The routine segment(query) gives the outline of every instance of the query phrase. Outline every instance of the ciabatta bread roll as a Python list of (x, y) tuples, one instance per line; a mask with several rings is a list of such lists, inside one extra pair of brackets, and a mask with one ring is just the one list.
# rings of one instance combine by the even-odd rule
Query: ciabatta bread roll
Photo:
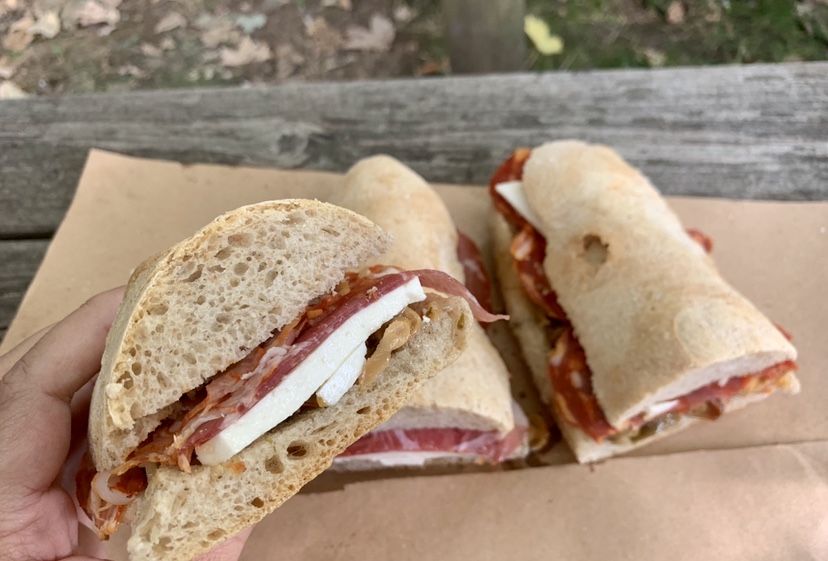
[[(255, 204), (223, 215), (191, 237), (141, 265), (131, 277), (122, 306), (110, 332), (91, 406), (89, 430), (91, 456), (77, 476), (79, 501), (105, 539), (123, 522), (133, 522), (128, 547), (131, 560), (189, 560), (264, 517), (325, 469), (346, 447), (400, 409), (423, 383), (457, 358), (466, 346), (475, 317), (490, 318), (460, 284), (443, 273), (427, 270), (409, 271), (364, 265), (387, 249), (390, 239), (379, 227), (353, 212), (318, 201), (288, 200)], [(426, 286), (440, 291), (424, 293)]]
[(563, 434), (582, 463), (635, 449), (705, 418), (713, 418), (778, 391), (797, 393), (796, 350), (776, 326), (720, 276), (698, 232), (688, 232), (648, 180), (609, 148), (572, 141), (561, 141), (518, 152), (497, 171), (490, 185), (496, 208), (493, 224), (499, 275), (512, 324), (537, 383), (556, 416)]

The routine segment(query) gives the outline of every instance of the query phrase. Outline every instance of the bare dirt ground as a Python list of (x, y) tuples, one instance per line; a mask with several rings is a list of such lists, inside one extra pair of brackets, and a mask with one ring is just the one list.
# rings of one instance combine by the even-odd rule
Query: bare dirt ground
[[(440, 0), (0, 0), (0, 99), (36, 95), (214, 85), (277, 83), (295, 80), (333, 80), (450, 74)], [(526, 0), (526, 15), (534, 20), (527, 36), (529, 54), (524, 68), (536, 70), (815, 60), (828, 58), (828, 0)]]
[(37, 94), (125, 90), (206, 85), (392, 77), (442, 72), (443, 59), (421, 47), (442, 33), (435, 12), (427, 3), (420, 6), (374, 0), (322, 0), (303, 2), (283, 0), (259, 0), (236, 2), (229, 0), (140, 1), (134, 0), (0, 0), (0, 79), (11, 81), (23, 92)]

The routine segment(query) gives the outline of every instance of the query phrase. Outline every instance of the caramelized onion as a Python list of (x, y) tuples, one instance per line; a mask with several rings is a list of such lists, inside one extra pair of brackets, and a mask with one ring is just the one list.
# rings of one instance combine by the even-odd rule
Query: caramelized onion
[(93, 493), (97, 494), (101, 499), (107, 503), (120, 506), (129, 504), (133, 501), (135, 497), (122, 492), (116, 489), (110, 488), (110, 478), (112, 475), (112, 471), (103, 471), (97, 473), (92, 480), (91, 486)]
[(402, 347), (419, 328), (422, 323), (420, 316), (410, 308), (406, 307), (398, 316), (389, 323), (384, 332), (380, 341), (371, 357), (366, 360), (358, 384), (372, 384), (388, 365), (392, 352)]

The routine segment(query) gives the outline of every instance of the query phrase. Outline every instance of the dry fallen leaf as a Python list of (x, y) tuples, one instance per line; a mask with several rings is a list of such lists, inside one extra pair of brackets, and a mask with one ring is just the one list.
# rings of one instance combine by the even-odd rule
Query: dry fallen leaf
[(662, 67), (666, 63), (667, 57), (665, 53), (659, 50), (649, 47), (644, 50), (644, 55), (648, 62), (651, 67)]
[(322, 0), (322, 7), (337, 7), (343, 10), (348, 11), (352, 11), (352, 4), (351, 0)]
[(715, 23), (720, 21), (722, 17), (722, 11), (723, 9), (722, 4), (713, 0), (708, 0), (705, 7), (705, 14), (704, 18), (706, 22)]
[(171, 12), (162, 18), (156, 25), (154, 29), (155, 33), (158, 34), (168, 32), (178, 28), (186, 26), (187, 22), (183, 15), (177, 12)]
[(303, 24), (307, 35), (312, 38), (316, 37), (319, 33), (327, 28), (327, 23), (323, 17), (319, 17), (315, 18), (307, 14), (303, 19)]
[(563, 41), (559, 36), (552, 34), (546, 22), (534, 15), (526, 15), (524, 21), (524, 31), (538, 51), (544, 55), (552, 55), (561, 54), (564, 49), (564, 45)]
[(230, 44), (235, 45), (242, 39), (242, 33), (231, 25), (230, 27), (210, 29), (201, 34), (200, 39), (203, 45), (208, 48), (215, 48), (223, 44)]
[(94, 25), (103, 24), (116, 25), (120, 20), (120, 13), (116, 6), (103, 1), (91, 0), (86, 0), (80, 8), (75, 21), (84, 27)]
[(680, 24), (684, 22), (686, 11), (686, 6), (682, 0), (673, 0), (668, 7), (666, 13), (666, 19), (669, 24)]
[(370, 23), (368, 28), (352, 26), (347, 29), (347, 40), (345, 46), (346, 49), (372, 51), (381, 52), (388, 51), (394, 40), (396, 32), (393, 23), (387, 18), (378, 14), (374, 14), (371, 18)]
[(128, 64), (120, 67), (117, 72), (120, 76), (124, 76), (129, 75), (137, 78), (141, 78), (145, 76), (145, 72), (136, 66), (132, 64)]
[(9, 58), (4, 56), (5, 57), (0, 57), (0, 78), (5, 80), (11, 78), (14, 74), (16, 70), (16, 67)]
[(298, 67), (305, 62), (304, 57), (294, 49), (291, 44), (283, 44), (278, 46), (276, 50), (277, 72), (277, 79), (284, 80), (291, 76)]
[(29, 97), (31, 95), (24, 91), (12, 81), (5, 81), (0, 84), (0, 99), (21, 99)]
[(160, 57), (163, 53), (162, 49), (156, 46), (149, 43), (143, 43), (140, 45), (140, 49), (143, 55), (150, 57)]
[(33, 35), (40, 35), (48, 39), (54, 38), (61, 31), (61, 23), (57, 11), (47, 11), (40, 15), (36, 22), (29, 28), (28, 32)]
[(15, 21), (10, 25), (9, 30), (13, 32), (18, 31), (29, 32), (30, 28), (34, 26), (36, 22), (35, 18), (31, 13), (27, 11), (24, 16), (19, 19)]
[(33, 36), (27, 32), (17, 30), (19, 31), (13, 31), (9, 33), (3, 38), (2, 45), (4, 49), (13, 52), (19, 52), (23, 50), (31, 44), (33, 40)]
[(159, 44), (160, 48), (165, 51), (175, 49), (177, 45), (174, 39), (169, 36), (165, 36), (167, 37), (162, 38)]
[(318, 56), (337, 53), (343, 46), (343, 38), (335, 28), (328, 25), (323, 17), (314, 18), (307, 15), (304, 19), (304, 25), (308, 36), (313, 40), (312, 45), (312, 49)]
[(394, 8), (393, 13), (393, 17), (395, 21), (402, 23), (406, 23), (412, 20), (417, 15), (415, 11), (405, 4), (402, 4)]
[(0, 17), (10, 12), (22, 8), (21, 0), (0, 0)]
[(249, 37), (245, 36), (241, 41), (236, 49), (223, 48), (221, 51), (221, 64), (226, 67), (235, 67), (242, 66), (247, 64), (266, 61), (270, 59), (272, 55), (270, 48), (266, 43), (255, 41)]
[(203, 45), (210, 49), (216, 48), (220, 45), (236, 45), (242, 39), (242, 34), (237, 27), (234, 19), (227, 17), (216, 17), (206, 13), (199, 16), (194, 23), (194, 26), (202, 31), (200, 38)]

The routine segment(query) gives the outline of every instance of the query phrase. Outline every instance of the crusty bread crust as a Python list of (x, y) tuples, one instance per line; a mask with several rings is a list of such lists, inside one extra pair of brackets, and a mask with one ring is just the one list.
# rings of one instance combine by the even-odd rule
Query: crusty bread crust
[(92, 396), (89, 433), (94, 463), (99, 470), (115, 468), (170, 413), (169, 407), (180, 399), (181, 395), (202, 385), (206, 380), (247, 355), (251, 349), (303, 312), (310, 300), (333, 289), (346, 269), (357, 267), (386, 248), (391, 239), (382, 230), (363, 217), (330, 204), (306, 200), (284, 200), (246, 206), (223, 215), (186, 240), (140, 265), (128, 282), (125, 298), (107, 340), (101, 371)]
[(536, 148), (526, 163), (523, 178), (525, 195), (540, 219), (547, 243), (544, 270), (586, 353), (595, 393), (610, 424), (616, 427), (654, 403), (683, 395), (712, 382), (747, 374), (796, 357), (796, 350), (771, 322), (719, 275), (711, 259), (686, 233), (681, 223), (647, 179), (609, 148), (562, 140)]
[[(457, 229), (444, 202), (424, 179), (402, 163), (388, 156), (380, 155), (362, 160), (353, 166), (346, 175), (343, 184), (330, 200), (335, 204), (348, 208), (368, 218), (393, 236), (394, 242), (384, 254), (372, 261), (409, 270), (427, 268), (441, 270), (464, 282), (464, 270), (457, 256)], [(385, 428), (450, 427), (506, 433), (514, 427), (508, 371), (502, 359), (480, 326), (475, 323), (468, 348), (459, 359), (439, 376), (430, 381), (386, 424)]]
[(160, 468), (150, 477), (148, 489), (139, 500), (128, 546), (131, 561), (187, 561), (263, 518), (329, 466), (335, 457), (361, 436), (384, 421), (400, 408), (423, 383), (457, 358), (467, 345), (470, 328), (475, 323), (466, 302), (459, 298), (430, 295), (426, 301), (412, 306), (425, 312), (429, 319), (405, 346), (393, 354), (390, 365), (371, 387), (355, 386), (333, 407), (298, 414), (258, 440), (226, 463), (213, 467), (195, 466), (191, 475), (172, 468)]
[[(494, 212), (491, 218), (491, 230), (498, 277), (505, 305), (510, 315), (510, 325), (519, 343), (521, 350), (544, 402), (548, 404), (565, 440), (575, 454), (580, 463), (594, 462), (631, 451), (666, 437), (694, 424), (702, 419), (685, 416), (677, 423), (649, 437), (640, 439), (636, 442), (614, 443), (608, 440), (598, 443), (579, 429), (571, 425), (559, 416), (552, 405), (552, 387), (548, 372), (547, 357), (550, 350), (550, 344), (546, 333), (547, 319), (541, 310), (530, 301), (521, 287), (509, 250), (515, 231), (501, 214)], [(726, 404), (725, 413), (738, 409), (746, 405), (767, 398), (770, 394), (761, 393), (735, 398)], [(799, 389), (799, 383), (794, 373), (788, 372), (782, 385), (788, 393), (796, 393)], [(589, 351), (586, 355), (591, 366)]]

